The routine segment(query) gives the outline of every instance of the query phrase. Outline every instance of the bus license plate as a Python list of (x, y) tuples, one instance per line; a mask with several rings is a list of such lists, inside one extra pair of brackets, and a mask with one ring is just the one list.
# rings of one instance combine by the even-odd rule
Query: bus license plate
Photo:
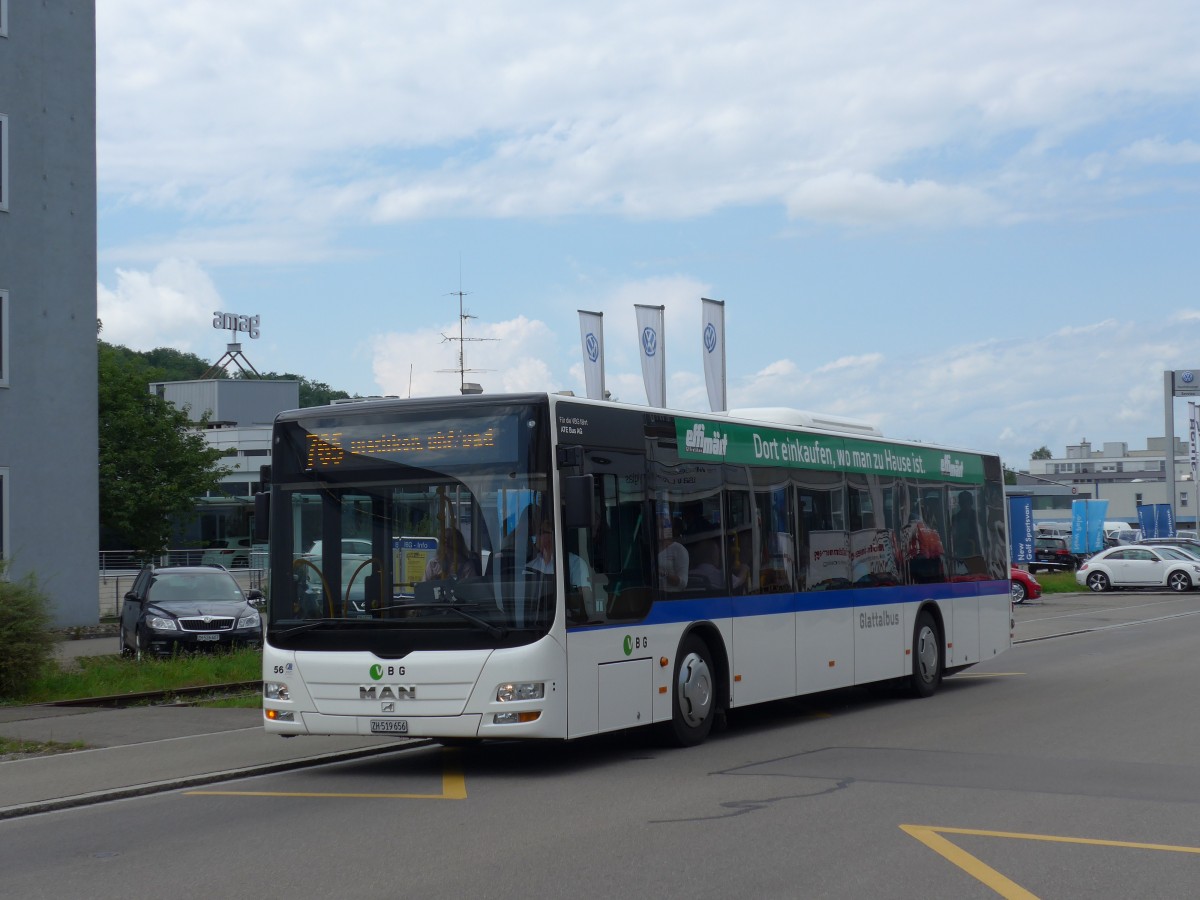
[(196, 634), (196, 641), (220, 641), (220, 635), (218, 634)]
[(370, 722), (370, 729), (372, 733), (397, 733), (406, 734), (408, 731), (408, 724), (407, 720), (401, 719), (372, 719)]

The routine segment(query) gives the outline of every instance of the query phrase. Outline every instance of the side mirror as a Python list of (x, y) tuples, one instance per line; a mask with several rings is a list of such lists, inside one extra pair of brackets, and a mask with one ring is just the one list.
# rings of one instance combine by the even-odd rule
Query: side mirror
[(266, 599), (262, 591), (258, 589), (249, 589), (246, 594), (248, 602), (256, 608), (261, 609), (266, 606)]
[(131, 591), (125, 593), (124, 600), (134, 602), (138, 602), (137, 596)]
[(590, 528), (593, 524), (593, 508), (594, 482), (593, 475), (568, 476), (562, 479), (564, 514), (564, 528)]

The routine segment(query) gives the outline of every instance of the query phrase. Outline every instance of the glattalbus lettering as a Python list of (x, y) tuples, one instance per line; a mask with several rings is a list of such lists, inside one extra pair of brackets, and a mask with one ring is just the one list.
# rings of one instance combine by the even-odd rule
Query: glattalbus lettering
[(865, 612), (859, 614), (859, 629), (869, 629), (899, 626), (900, 622), (900, 617), (898, 612), (893, 612), (886, 610), (881, 611)]

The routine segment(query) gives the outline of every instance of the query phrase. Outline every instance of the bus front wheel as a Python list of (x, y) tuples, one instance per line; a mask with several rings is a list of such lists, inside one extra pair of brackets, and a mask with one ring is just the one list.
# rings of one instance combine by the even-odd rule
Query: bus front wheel
[(702, 742), (710, 732), (716, 713), (716, 695), (714, 677), (715, 670), (708, 645), (696, 635), (689, 635), (681, 642), (675, 664), (673, 685), (674, 689), (673, 714), (670, 726), (670, 736), (679, 746), (693, 746)]
[(913, 695), (922, 698), (932, 696), (939, 686), (942, 678), (943, 666), (941, 644), (937, 627), (931, 615), (926, 611), (922, 611), (917, 618), (914, 630), (912, 672), (910, 679), (910, 688)]

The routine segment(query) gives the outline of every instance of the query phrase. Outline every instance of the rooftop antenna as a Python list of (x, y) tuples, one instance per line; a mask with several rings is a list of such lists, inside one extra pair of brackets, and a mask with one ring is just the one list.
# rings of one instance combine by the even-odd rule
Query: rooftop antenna
[(460, 290), (451, 293), (447, 296), (457, 296), (459, 304), (459, 332), (458, 337), (442, 334), (443, 342), (453, 341), (458, 342), (458, 368), (438, 370), (445, 373), (458, 372), (460, 376), (460, 393), (465, 394), (483, 392), (479, 385), (465, 381), (465, 374), (483, 372), (493, 370), (467, 368), (465, 362), (465, 343), (469, 341), (474, 342), (499, 340), (494, 338), (478, 338), (465, 336), (465, 323), (467, 319), (477, 318), (464, 310), (464, 297), (470, 294), (461, 289), (461, 270), (460, 273)]

